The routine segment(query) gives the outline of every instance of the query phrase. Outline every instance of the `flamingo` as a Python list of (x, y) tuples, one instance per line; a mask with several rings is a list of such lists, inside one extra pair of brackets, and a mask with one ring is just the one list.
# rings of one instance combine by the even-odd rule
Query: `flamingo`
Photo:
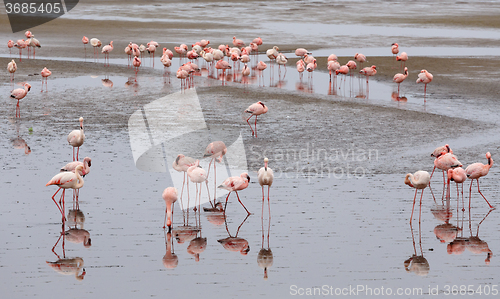
[(283, 54), (281, 53), (280, 52), (276, 58), (276, 63), (277, 63), (279, 67), (279, 71), (282, 64), (283, 66), (284, 64), (285, 72), (285, 76), (286, 74), (286, 64), (288, 60), (286, 56)]
[[(343, 74), (344, 76), (344, 87), (345, 85), (346, 77), (349, 72), (349, 69), (347, 65), (343, 65), (339, 67), (335, 72), (336, 75)], [(340, 85), (339, 88), (340, 90)]]
[(143, 58), (143, 54), (146, 52), (147, 48), (147, 47), (142, 44), (138, 47), (138, 49), (140, 53), (140, 57)]
[(131, 56), (132, 58), (132, 45), (131, 47), (132, 42), (130, 42), (129, 45), (126, 46), (124, 50), (125, 54), (129, 55), (128, 56), (128, 67), (130, 67), (130, 63), (132, 59)]
[(397, 43), (393, 43), (391, 46), (391, 51), (393, 55), (397, 55), (399, 52), (399, 45)]
[(102, 48), (102, 52), (105, 56), (104, 65), (106, 65), (106, 58), (108, 62), (108, 67), (109, 65), (109, 54), (113, 49), (113, 41), (110, 41), (109, 45), (107, 45)]
[(97, 51), (96, 53), (98, 47), (99, 49), (102, 45), (102, 43), (99, 39), (95, 38), (92, 38), (90, 41), (91, 46), (95, 47), (94, 48), (94, 59), (96, 58), (96, 54), (97, 52), (97, 59), (98, 57), (98, 53)]
[(29, 83), (25, 83), (23, 87), (23, 88), (14, 89), (11, 94), (11, 98), (13, 98), (17, 100), (16, 111), (16, 117), (20, 117), (20, 112), (19, 101), (25, 97), (30, 89), (31, 89), (31, 85)]
[(405, 67), (405, 64), (408, 59), (408, 56), (406, 52), (401, 52), (401, 54), (397, 56), (396, 55), (396, 60), (399, 61), (401, 61), (401, 66), (402, 68)]
[[(83, 280), (86, 273), (85, 269), (83, 268), (84, 262), (82, 258), (78, 257), (74, 258), (66, 258), (60, 259), (55, 262), (51, 262), (47, 261), (46, 262), (49, 266), (57, 272), (66, 275), (70, 275), (74, 274), (76, 279), (80, 281)], [(80, 269), (82, 269), (82, 273), (80, 275)]]
[(46, 90), (47, 91), (48, 91), (47, 87), (47, 83), (48, 77), (53, 73), (50, 70), (45, 67), (44, 68), (41, 72), (42, 82), (42, 87), (41, 91), (43, 92), (43, 82), (45, 78)]
[(26, 44), (24, 40), (25, 39), (19, 39), (21, 40), (17, 40), (17, 41), (14, 45), (15, 47), (19, 49), (20, 61), (22, 61), (22, 49), (26, 48), (27, 45)]
[(181, 207), (183, 208), (182, 198), (183, 190), (185, 182), (186, 177), (186, 173), (189, 167), (193, 166), (195, 164), (196, 160), (190, 157), (188, 157), (180, 153), (174, 161), (172, 166), (175, 170), (179, 172), (183, 172), (183, 185), (181, 191), (181, 198), (180, 196)]
[(268, 157), (264, 158), (264, 167), (260, 168), (258, 172), (258, 181), (262, 188), (262, 209), (263, 211), (264, 203), (264, 185), (268, 185), (268, 196), (269, 216), (270, 214), (269, 195), (269, 191), (274, 179), (273, 171), (272, 169), (268, 167)]
[(26, 31), (25, 34), (26, 38), (28, 39), (32, 37), (33, 36), (34, 36), (31, 31)]
[(317, 67), (316, 59), (314, 59), (314, 60), (306, 65), (306, 69), (309, 73), (310, 74), (310, 78), (312, 78), (312, 73)]
[(187, 53), (188, 50), (187, 45), (183, 44), (182, 44), (178, 47), (174, 47), (174, 51), (179, 54), (180, 58), (185, 57)]
[[(260, 101), (258, 102), (253, 104), (248, 107), (245, 111), (246, 113), (250, 113), (251, 115), (246, 120), (250, 127), (252, 131), (252, 136), (258, 137), (257, 136), (257, 128), (256, 130), (257, 119), (258, 115), (264, 114), (268, 112), (268, 108), (265, 104)], [(255, 115), (255, 132), (249, 123), (249, 119)]]
[(354, 57), (356, 61), (360, 63), (360, 67), (362, 67), (363, 63), (367, 61), (366, 58), (366, 56), (360, 53), (356, 53)]
[(330, 79), (330, 83), (332, 80), (332, 75), (335, 74), (336, 70), (338, 70), (340, 67), (340, 63), (336, 60), (330, 60), (329, 62), (328, 60), (327, 68), (329, 71)]
[(476, 163), (474, 163), (468, 166), (465, 171), (466, 173), (467, 179), (468, 177), (471, 181), (470, 187), (469, 208), (470, 211), (471, 196), (471, 193), (473, 180), (476, 180), (477, 182), (478, 187), (478, 191), (485, 200), (489, 206), (490, 210), (494, 208), (488, 201), (481, 192), (479, 188), (479, 178), (480, 178), (487, 175), (494, 162), (489, 151), (488, 153), (487, 151), (486, 155), (485, 155), (488, 161), (488, 164)]
[(431, 153), (431, 157), (433, 157), (437, 158), (443, 154), (444, 151), (444, 154), (449, 153), (453, 154), (453, 152), (449, 146), (448, 144), (443, 145), (445, 146), (441, 146), (437, 148)]
[(432, 81), (433, 79), (433, 75), (426, 70), (424, 68), (418, 75), (418, 80), (417, 78), (416, 83), (424, 83), (424, 100), (425, 102), (426, 92), (426, 85)]
[(165, 229), (167, 225), (168, 227), (168, 232), (171, 232), (172, 220), (173, 209), (173, 205), (177, 200), (178, 193), (176, 188), (174, 187), (168, 187), (163, 191), (162, 196), (166, 204), (166, 208), (164, 224), (163, 228)]
[(85, 157), (83, 161), (84, 162), (79, 161), (75, 161), (67, 163), (67, 164), (60, 169), (60, 172), (75, 172), (76, 168), (78, 165), (82, 165), (83, 167), (81, 171), (80, 170), (80, 175), (83, 177), (89, 173), (90, 172), (91, 162), (91, 158), (89, 157)]
[[(31, 36), (26, 42), (28, 47), (31, 47), (33, 48), (33, 60), (35, 57), (35, 53), (36, 47), (41, 48), (41, 44), (40, 43), (34, 36), (35, 35), (31, 35)], [(29, 56), (29, 48), (28, 49), (28, 58)]]
[(86, 45), (89, 43), (89, 39), (85, 36), (83, 36), (82, 41), (82, 42), (84, 46), (85, 58), (86, 56)]
[(185, 81), (188, 77), (189, 76), (189, 72), (181, 67), (181, 68), (178, 69), (176, 73), (176, 77), (181, 80), (181, 87), (182, 89), (185, 84)]
[(135, 82), (137, 82), (137, 74), (139, 70), (139, 68), (141, 64), (141, 60), (136, 56), (135, 56), (132, 62), (132, 64), (135, 68)]
[[(63, 222), (65, 221), (64, 206), (64, 200), (65, 190), (70, 188), (76, 190), (82, 188), (84, 184), (84, 180), (80, 174), (83, 168), (83, 165), (78, 165), (75, 170), (75, 172), (62, 172), (55, 175), (45, 186), (53, 185), (57, 185), (59, 188), (52, 197), (52, 199), (56, 205), (59, 209), (62, 215)], [(60, 200), (58, 204), (54, 198), (55, 196), (63, 188), (63, 192)], [(62, 206), (60, 205), (62, 199)]]
[(262, 45), (263, 42), (261, 38), (259, 37), (255, 38), (254, 38), (252, 42), (258, 45), (258, 46)]
[[(196, 191), (198, 194), (198, 184), (199, 182), (200, 186), (199, 194), (195, 195), (199, 198), (198, 200), (199, 206), (201, 203), (201, 183), (206, 182), (207, 184), (207, 191), (208, 189), (208, 183), (207, 179), (208, 177), (207, 173), (203, 168), (199, 167), (199, 160), (196, 160), (194, 164), (187, 169), (187, 174), (191, 181), (192, 182), (196, 184)], [(196, 210), (196, 204), (197, 200), (195, 198), (195, 212)], [(189, 207), (189, 196), (188, 198), (188, 209)]]
[(233, 36), (233, 45), (236, 47), (244, 47), (245, 45), (245, 44), (242, 40), (238, 39), (235, 38), (237, 37)]
[(272, 63), (272, 60), (275, 60), (279, 53), (279, 48), (277, 46), (273, 46), (273, 48), (266, 51), (266, 55), (271, 61)]
[(299, 74), (299, 77), (301, 81), (302, 79), (303, 73), (305, 70), (305, 62), (301, 59), (299, 59), (296, 63), (296, 68)]
[(215, 67), (217, 70), (222, 69), (223, 73), (223, 80), (224, 82), (225, 74), (225, 70), (227, 69), (231, 69), (231, 67), (227, 61), (220, 59), (222, 60), (217, 61)]
[[(73, 161), (78, 161), (79, 148), (84, 142), (85, 138), (83, 126), (83, 117), (79, 118), (80, 125), (80, 129), (78, 130), (74, 130), (68, 134), (67, 139), (68, 143), (73, 147)], [(77, 151), (76, 160), (75, 157), (74, 150), (76, 146)]]
[(370, 66), (372, 67), (367, 67), (363, 68), (360, 72), (360, 74), (362, 74), (366, 76), (367, 83), (368, 85), (368, 80), (370, 76), (374, 76), (377, 72), (376, 66), (374, 65)]
[(223, 157), (227, 152), (227, 148), (223, 141), (214, 141), (207, 146), (204, 152), (203, 158), (207, 158), (207, 157), (211, 159), (209, 163), (207, 179), (210, 172), (210, 168), (213, 161), (214, 164), (213, 168), (214, 176), (214, 204), (215, 206), (216, 194), (216, 162), (222, 162)]
[(299, 57), (303, 57), (302, 58), (307, 54), (311, 54), (310, 52), (303, 48), (297, 48), (295, 51), (295, 55)]
[(11, 83), (13, 82), (14, 78), (14, 74), (17, 70), (17, 65), (15, 61), (13, 59), (12, 61), (8, 63), (7, 68), (7, 69), (11, 74)]
[(327, 59), (328, 63), (330, 61), (337, 61), (337, 56), (334, 54), (330, 54)]
[(398, 85), (398, 96), (399, 98), (400, 88), (400, 83), (404, 81), (408, 76), (408, 69), (406, 66), (404, 69), (404, 73), (399, 73), (395, 74), (393, 78), (393, 82), (397, 83)]
[(240, 176), (230, 177), (225, 180), (224, 180), (222, 184), (217, 187), (220, 188), (230, 191), (227, 196), (225, 205), (224, 209), (224, 213), (225, 213), (229, 196), (233, 191), (235, 192), (237, 196), (240, 203), (244, 208), (249, 215), (251, 214), (246, 208), (240, 199), (237, 191), (243, 190), (247, 188), (250, 181), (250, 178), (247, 173), (242, 173)]
[(451, 153), (442, 152), (434, 161), (434, 168), (432, 173), (431, 174), (431, 179), (435, 169), (436, 168), (443, 170), (443, 186), (446, 182), (445, 181), (445, 176), (444, 172), (454, 168), (461, 167), (463, 166), (461, 162), (459, 161), (458, 160), (456, 156)]
[(150, 59), (152, 53), (153, 65), (154, 68), (154, 56), (157, 45), (157, 43), (156, 43), (152, 41), (153, 42), (147, 43), (146, 51), (147, 50), (150, 55)]
[(11, 40), (9, 40), (7, 44), (7, 47), (8, 45), (10, 55), (11, 55), (11, 51), (14, 46), (15, 43)]
[[(428, 172), (420, 170), (420, 171), (415, 172), (414, 174), (408, 173), (405, 177), (405, 184), (406, 184), (411, 187), (416, 189), (414, 198), (413, 203), (412, 211), (410, 220), (410, 224), (411, 226), (415, 204), (417, 192), (420, 188), (421, 190), (420, 207), (420, 214), (421, 212), (421, 208), (423, 193), (424, 189), (429, 185), (430, 180), (430, 176)], [(420, 222), (420, 216), (419, 218), (419, 224)]]
[[(250, 69), (247, 64), (248, 63), (245, 63), (243, 68), (241, 72), (243, 77), (244, 78), (248, 79), (248, 77), (250, 74)], [(247, 81), (246, 79), (245, 81)]]
[[(463, 199), (463, 184), (467, 178), (466, 173), (466, 172), (462, 167), (458, 167), (453, 169), (449, 168), (447, 172), (448, 180), (448, 189), (449, 191), (449, 187), (450, 181), (454, 181), (456, 183), (457, 187), (457, 211), (458, 209), (459, 193), (458, 184), (461, 184), (462, 190), (462, 201)], [(465, 211), (464, 207), (462, 210)]]

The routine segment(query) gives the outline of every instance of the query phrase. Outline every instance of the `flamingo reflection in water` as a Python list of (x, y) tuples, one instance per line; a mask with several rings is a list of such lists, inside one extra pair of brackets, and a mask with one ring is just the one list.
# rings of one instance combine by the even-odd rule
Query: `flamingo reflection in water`
[(163, 264), (165, 268), (169, 269), (173, 269), (177, 267), (178, 265), (178, 258), (176, 254), (174, 253), (174, 249), (172, 240), (172, 236), (171, 231), (167, 233), (164, 229), (165, 238), (166, 250), (166, 252), (162, 259)]
[[(472, 231), (471, 216), (470, 209), (469, 212), (469, 223), (470, 237), (467, 238), (462, 236), (458, 237), (447, 245), (447, 250), (448, 254), (452, 254), (459, 255), (463, 253), (466, 249), (475, 254), (486, 254), (485, 264), (489, 265), (493, 254), (489, 247), (487, 243), (479, 238), (479, 230), (480, 226), (489, 215), (494, 209), (490, 209), (480, 222), (478, 224), (477, 228), (476, 235), (473, 235)], [(462, 226), (465, 217), (462, 214)]]
[(429, 264), (427, 260), (423, 255), (421, 235), (421, 226), (419, 222), (419, 239), (418, 244), (419, 248), (419, 252), (417, 254), (417, 249), (415, 239), (413, 228), (410, 222), (411, 233), (412, 231), (412, 237), (414, 252), (411, 257), (404, 261), (404, 266), (406, 271), (414, 273), (420, 276), (427, 276), (429, 272), (430, 268)]
[(247, 240), (238, 236), (239, 231), (242, 226), (248, 218), (250, 215), (249, 213), (239, 226), (234, 237), (230, 234), (227, 223), (227, 219), (225, 219), (226, 230), (229, 236), (226, 238), (217, 240), (226, 250), (234, 252), (239, 252), (243, 255), (247, 255), (250, 250), (250, 248)]
[[(64, 223), (62, 226), (62, 230), (58, 239), (54, 245), (52, 251), (56, 256), (58, 258), (57, 261), (53, 262), (46, 261), (46, 264), (50, 266), (53, 270), (61, 274), (66, 275), (74, 275), (77, 280), (83, 280), (86, 274), (84, 267), (83, 269), (84, 263), (82, 257), (66, 258), (65, 253), (65, 239), (66, 235), (64, 231)], [(55, 249), (61, 240), (62, 238), (62, 250), (63, 256), (62, 258), (56, 253)]]
[(201, 228), (200, 230), (200, 236), (195, 238), (191, 240), (187, 248), (187, 252), (195, 257), (195, 262), (199, 262), (201, 253), (204, 252), (207, 246), (207, 237), (203, 238), (201, 235)]
[(264, 220), (263, 215), (264, 213), (262, 209), (261, 221), (262, 233), (262, 237), (261, 248), (257, 256), (257, 262), (260, 268), (264, 269), (264, 279), (267, 280), (268, 278), (268, 270), (273, 264), (273, 254), (269, 244), (270, 234), (271, 215), (269, 210), (268, 224), (267, 231), (267, 249), (265, 246), (265, 237)]

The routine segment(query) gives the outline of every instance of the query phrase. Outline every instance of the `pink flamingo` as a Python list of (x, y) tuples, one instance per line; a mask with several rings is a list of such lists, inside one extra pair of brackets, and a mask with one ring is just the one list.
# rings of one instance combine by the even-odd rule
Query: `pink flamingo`
[(245, 44), (242, 40), (238, 39), (235, 38), (237, 37), (233, 36), (233, 45), (236, 47), (244, 47), (245, 45)]
[(173, 207), (174, 204), (177, 200), (178, 193), (176, 188), (172, 187), (168, 187), (163, 191), (162, 196), (166, 204), (165, 219), (163, 228), (165, 229), (167, 225), (168, 227), (168, 232), (171, 232), (172, 223)]
[(259, 46), (262, 45), (263, 42), (261, 38), (259, 37), (258, 37), (252, 40), (254, 41), (251, 41)]
[(11, 83), (13, 82), (14, 78), (14, 74), (17, 70), (17, 65), (15, 61), (13, 59), (12, 61), (8, 63), (7, 68), (7, 69), (11, 75)]
[(391, 46), (391, 51), (393, 55), (397, 55), (399, 52), (399, 45), (397, 43), (393, 43)]
[[(182, 154), (179, 154), (176, 159), (173, 163), (173, 167), (176, 171), (181, 172), (183, 172), (183, 185), (181, 191), (181, 196), (180, 198), (181, 206), (184, 207), (182, 200), (183, 191), (186, 179), (186, 173), (189, 167), (195, 165), (196, 160), (190, 157), (188, 157)], [(189, 185), (189, 180), (188, 179), (188, 183)], [(188, 184), (187, 188), (189, 188)]]
[(181, 69), (180, 67), (176, 73), (176, 77), (181, 80), (181, 89), (185, 87), (186, 83), (185, 82), (189, 75), (189, 72), (181, 67)]
[(188, 51), (187, 45), (183, 44), (182, 44), (178, 47), (174, 47), (174, 51), (179, 54), (180, 59), (181, 58), (185, 57)]
[(334, 54), (330, 54), (327, 59), (328, 63), (330, 61), (336, 61), (338, 60), (336, 55)]
[[(336, 75), (343, 74), (344, 76), (344, 84), (345, 86), (346, 77), (349, 72), (349, 69), (347, 65), (343, 65), (339, 67), (335, 72)], [(340, 90), (340, 85), (339, 88)]]
[(451, 148), (450, 148), (448, 144), (443, 145), (445, 146), (441, 146), (437, 148), (431, 153), (431, 157), (433, 157), (437, 158), (443, 154), (449, 153), (453, 154), (453, 152)]
[(494, 162), (489, 151), (486, 154), (487, 161), (488, 159), (488, 164), (476, 163), (474, 163), (468, 166), (465, 171), (467, 176), (471, 181), (470, 187), (469, 208), (470, 210), (472, 184), (474, 179), (477, 181), (478, 189), (478, 191), (485, 200), (489, 206), (490, 210), (494, 208), (488, 201), (481, 192), (479, 188), (479, 178), (480, 178), (487, 175)]
[[(83, 124), (84, 118), (80, 116), (79, 120), (80, 124), (80, 129), (78, 130), (74, 130), (68, 134), (67, 139), (68, 143), (73, 147), (73, 161), (78, 161), (79, 149), (80, 146), (83, 145), (85, 138)], [(76, 146), (77, 149), (76, 160), (74, 150)]]
[(25, 83), (23, 88), (14, 89), (11, 94), (11, 98), (13, 98), (17, 100), (16, 111), (16, 117), (20, 117), (20, 110), (19, 101), (25, 97), (30, 90), (31, 89), (31, 85), (29, 83)]
[(129, 55), (128, 56), (128, 67), (130, 67), (130, 65), (132, 58), (132, 48), (131, 46), (132, 42), (130, 42), (130, 44), (126, 46), (124, 50), (125, 54)]
[[(79, 189), (84, 186), (84, 181), (81, 175), (80, 177), (80, 172), (84, 166), (80, 165), (76, 167), (75, 172), (62, 172), (54, 176), (45, 186), (53, 185), (57, 185), (59, 188), (52, 197), (52, 199), (60, 211), (62, 215), (63, 222), (65, 221), (64, 206), (64, 200), (65, 190), (70, 188), (75, 190)], [(54, 198), (61, 189), (64, 189), (58, 204)], [(62, 201), (62, 206), (60, 205)]]
[(17, 40), (17, 41), (14, 45), (15, 47), (19, 49), (20, 61), (22, 61), (22, 49), (26, 48), (27, 45), (26, 44), (24, 40), (25, 39), (19, 39), (21, 40)]
[(363, 63), (367, 61), (366, 56), (360, 53), (356, 53), (354, 57), (357, 62), (360, 63), (360, 67), (362, 67)]
[(360, 72), (360, 74), (362, 74), (366, 76), (367, 83), (368, 85), (368, 80), (370, 76), (374, 76), (377, 72), (376, 66), (374, 65), (370, 66), (372, 67), (367, 67), (363, 68)]
[(11, 55), (11, 51), (14, 46), (15, 43), (11, 40), (9, 40), (7, 44), (7, 47), (8, 45), (10, 55)]
[(217, 61), (215, 67), (217, 70), (222, 69), (223, 82), (224, 82), (225, 76), (225, 70), (230, 69), (231, 69), (231, 67), (227, 61), (220, 59), (222, 60)]
[(136, 56), (135, 56), (132, 62), (132, 64), (135, 68), (135, 82), (137, 82), (137, 74), (139, 70), (139, 68), (141, 64), (141, 60)]
[(84, 46), (85, 58), (86, 56), (86, 45), (89, 43), (89, 39), (85, 36), (83, 36), (82, 41), (82, 42)]
[(245, 80), (243, 81), (246, 81), (248, 84), (248, 77), (250, 74), (250, 69), (247, 64), (248, 63), (245, 63), (243, 68), (241, 72), (242, 75)]
[(426, 70), (424, 68), (418, 75), (418, 80), (417, 78), (416, 83), (424, 83), (424, 101), (425, 103), (426, 91), (426, 85), (432, 81), (433, 79), (433, 75)]
[[(258, 137), (257, 136), (257, 128), (256, 130), (257, 119), (258, 115), (264, 114), (268, 112), (268, 108), (265, 104), (260, 101), (258, 102), (253, 104), (248, 107), (245, 111), (246, 113), (250, 113), (251, 115), (246, 120), (250, 127), (252, 131), (252, 136)], [(255, 132), (249, 123), (249, 119), (255, 115)]]
[(28, 49), (28, 59), (29, 57), (29, 47), (32, 47), (33, 49), (33, 59), (35, 58), (36, 48), (36, 47), (41, 48), (41, 45), (39, 41), (32, 35), (26, 42)]
[[(417, 192), (419, 189), (423, 191), (421, 192), (420, 205), (420, 214), (421, 216), (421, 208), (423, 193), (424, 189), (429, 185), (430, 180), (430, 176), (428, 172), (426, 171), (418, 171), (413, 174), (409, 173), (408, 173), (405, 178), (405, 184), (416, 189), (414, 198), (413, 203), (412, 211), (410, 221), (410, 225), (411, 225), (413, 217), (414, 208), (416, 199)], [(419, 218), (419, 224), (420, 222), (420, 217)]]
[[(187, 169), (187, 176), (190, 178), (191, 182), (195, 183), (196, 185), (196, 193), (195, 206), (194, 210), (197, 211), (196, 204), (198, 201), (198, 207), (201, 203), (201, 183), (206, 182), (207, 188), (208, 191), (208, 183), (207, 179), (208, 177), (207, 173), (203, 168), (199, 167), (199, 160), (195, 160), (197, 161), (191, 166)], [(200, 184), (199, 194), (198, 192), (198, 183)], [(188, 196), (188, 209), (189, 207), (189, 194)], [(188, 195), (189, 193), (189, 188), (188, 190)]]
[(43, 82), (45, 78), (46, 90), (47, 91), (48, 91), (47, 84), (48, 77), (53, 73), (48, 69), (45, 66), (44, 68), (41, 72), (42, 82), (42, 87), (41, 91), (43, 92)]
[(310, 52), (303, 48), (297, 48), (295, 51), (295, 55), (299, 57), (303, 57), (302, 58), (307, 54), (311, 54)]
[[(466, 173), (466, 172), (462, 167), (458, 167), (453, 169), (449, 168), (447, 172), (448, 180), (448, 189), (449, 191), (449, 187), (450, 181), (454, 181), (456, 183), (457, 189), (457, 209), (458, 211), (459, 191), (458, 184), (461, 184), (462, 190), (462, 203), (463, 201), (463, 184), (467, 178)], [(462, 210), (465, 211), (464, 207)]]
[(106, 65), (106, 59), (108, 62), (107, 66), (109, 66), (109, 54), (113, 49), (113, 41), (110, 41), (109, 45), (107, 45), (103, 47), (101, 52), (103, 53), (105, 57), (104, 62), (105, 67)]
[(396, 60), (399, 61), (401, 61), (401, 68), (405, 67), (405, 64), (408, 59), (408, 56), (406, 52), (401, 52), (401, 54), (397, 56), (396, 55)]
[(305, 70), (305, 62), (301, 59), (299, 59), (296, 63), (296, 68), (299, 74), (300, 81), (301, 79), (302, 81), (303, 73)]
[(351, 71), (357, 69), (357, 65), (355, 61), (351, 60), (349, 60), (346, 64), (346, 65), (349, 69), (349, 73), (351, 76)]
[(227, 178), (222, 184), (217, 187), (220, 188), (230, 191), (227, 196), (225, 205), (224, 210), (225, 214), (228, 200), (230, 193), (234, 191), (236, 194), (240, 203), (244, 208), (248, 214), (251, 214), (244, 205), (241, 201), (240, 199), (237, 191), (243, 190), (247, 188), (250, 181), (250, 178), (247, 173), (243, 173), (238, 177), (239, 176), (231, 177)]
[(395, 74), (393, 78), (393, 82), (397, 83), (398, 85), (398, 96), (399, 98), (400, 88), (400, 83), (404, 81), (408, 76), (408, 68), (406, 67), (404, 68), (404, 72), (403, 74), (399, 73)]
[[(268, 197), (269, 217), (270, 217), (271, 213), (270, 215), (269, 195), (269, 191), (274, 179), (274, 175), (272, 169), (268, 167), (268, 157), (264, 158), (264, 167), (260, 168), (258, 172), (258, 181), (262, 188), (262, 209), (263, 211), (264, 203), (264, 186), (267, 185), (268, 187)], [(262, 212), (262, 216), (263, 218), (263, 214)]]
[(314, 60), (306, 65), (306, 69), (309, 73), (309, 79), (312, 79), (313, 73), (314, 71), (317, 67), (316, 59), (314, 59)]
[(329, 71), (330, 79), (330, 83), (332, 80), (332, 75), (335, 75), (337, 70), (340, 68), (340, 63), (336, 60), (330, 60), (329, 62), (328, 60), (327, 68)]
[(154, 56), (156, 48), (156, 44), (152, 42), (151, 42), (147, 44), (147, 48), (146, 49), (150, 55), (150, 59), (151, 57), (152, 55), (153, 63), (153, 68), (154, 66)]
[(84, 162), (79, 161), (75, 161), (67, 163), (67, 164), (60, 169), (60, 172), (75, 172), (77, 166), (82, 165), (83, 167), (80, 171), (80, 175), (84, 177), (86, 175), (90, 172), (91, 162), (91, 158), (89, 157), (85, 157), (83, 161)]
[(458, 167), (463, 167), (462, 163), (458, 160), (456, 156), (451, 153), (442, 152), (442, 154), (437, 157), (434, 161), (434, 168), (430, 178), (432, 178), (433, 173), (436, 167), (437, 168), (444, 171), (443, 172), (443, 186), (446, 182), (445, 181), (445, 176), (444, 172), (451, 168), (452, 169)]
[(32, 37), (33, 35), (31, 31), (26, 31), (25, 34), (26, 38), (28, 39)]
[(267, 68), (267, 63), (266, 65), (263, 61), (259, 61), (257, 65), (257, 69), (259, 72), (259, 82), (260, 84), (260, 79), (262, 76), (262, 81), (264, 81), (263, 75), (263, 71)]

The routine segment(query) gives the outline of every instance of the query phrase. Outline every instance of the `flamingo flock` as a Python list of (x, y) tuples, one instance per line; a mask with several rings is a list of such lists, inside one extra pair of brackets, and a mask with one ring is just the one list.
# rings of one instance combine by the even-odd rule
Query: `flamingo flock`
[[(472, 192), (472, 185), (475, 179), (478, 188), (478, 192), (486, 202), (490, 210), (495, 208), (493, 207), (482, 193), (479, 186), (479, 178), (486, 176), (493, 165), (493, 160), (489, 151), (485, 155), (487, 160), (486, 164), (478, 162), (471, 164), (464, 169), (462, 168), (462, 164), (453, 153), (453, 152), (448, 144), (437, 148), (431, 153), (431, 157), (435, 157), (434, 164), (434, 168), (431, 175), (430, 173), (421, 169), (413, 174), (409, 172), (405, 177), (405, 184), (415, 189), (412, 211), (410, 219), (410, 226), (413, 219), (413, 214), (418, 190), (421, 190), (420, 203), (420, 214), (424, 189), (430, 186), (431, 179), (435, 169), (437, 168), (443, 171), (443, 192), (446, 187), (447, 189), (447, 195), (449, 198), (450, 181), (454, 181), (457, 186), (457, 206), (458, 208), (459, 194), (458, 184), (462, 184), (462, 201), (463, 199), (463, 183), (468, 179), (471, 181), (469, 191), (469, 212), (471, 208)], [(463, 206), (462, 211), (466, 210)], [(420, 222), (420, 215), (419, 217), (419, 224)]]

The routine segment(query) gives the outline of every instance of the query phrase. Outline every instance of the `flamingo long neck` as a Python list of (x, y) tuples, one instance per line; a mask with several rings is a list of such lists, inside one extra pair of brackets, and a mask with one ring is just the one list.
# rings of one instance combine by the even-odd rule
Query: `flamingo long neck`
[[(77, 177), (78, 181), (79, 182), (75, 185), (75, 189), (81, 189), (79, 188), (83, 187), (84, 183), (83, 177), (80, 175), (80, 171), (76, 170), (75, 173)], [(82, 169), (84, 168), (82, 167), (78, 167)]]

